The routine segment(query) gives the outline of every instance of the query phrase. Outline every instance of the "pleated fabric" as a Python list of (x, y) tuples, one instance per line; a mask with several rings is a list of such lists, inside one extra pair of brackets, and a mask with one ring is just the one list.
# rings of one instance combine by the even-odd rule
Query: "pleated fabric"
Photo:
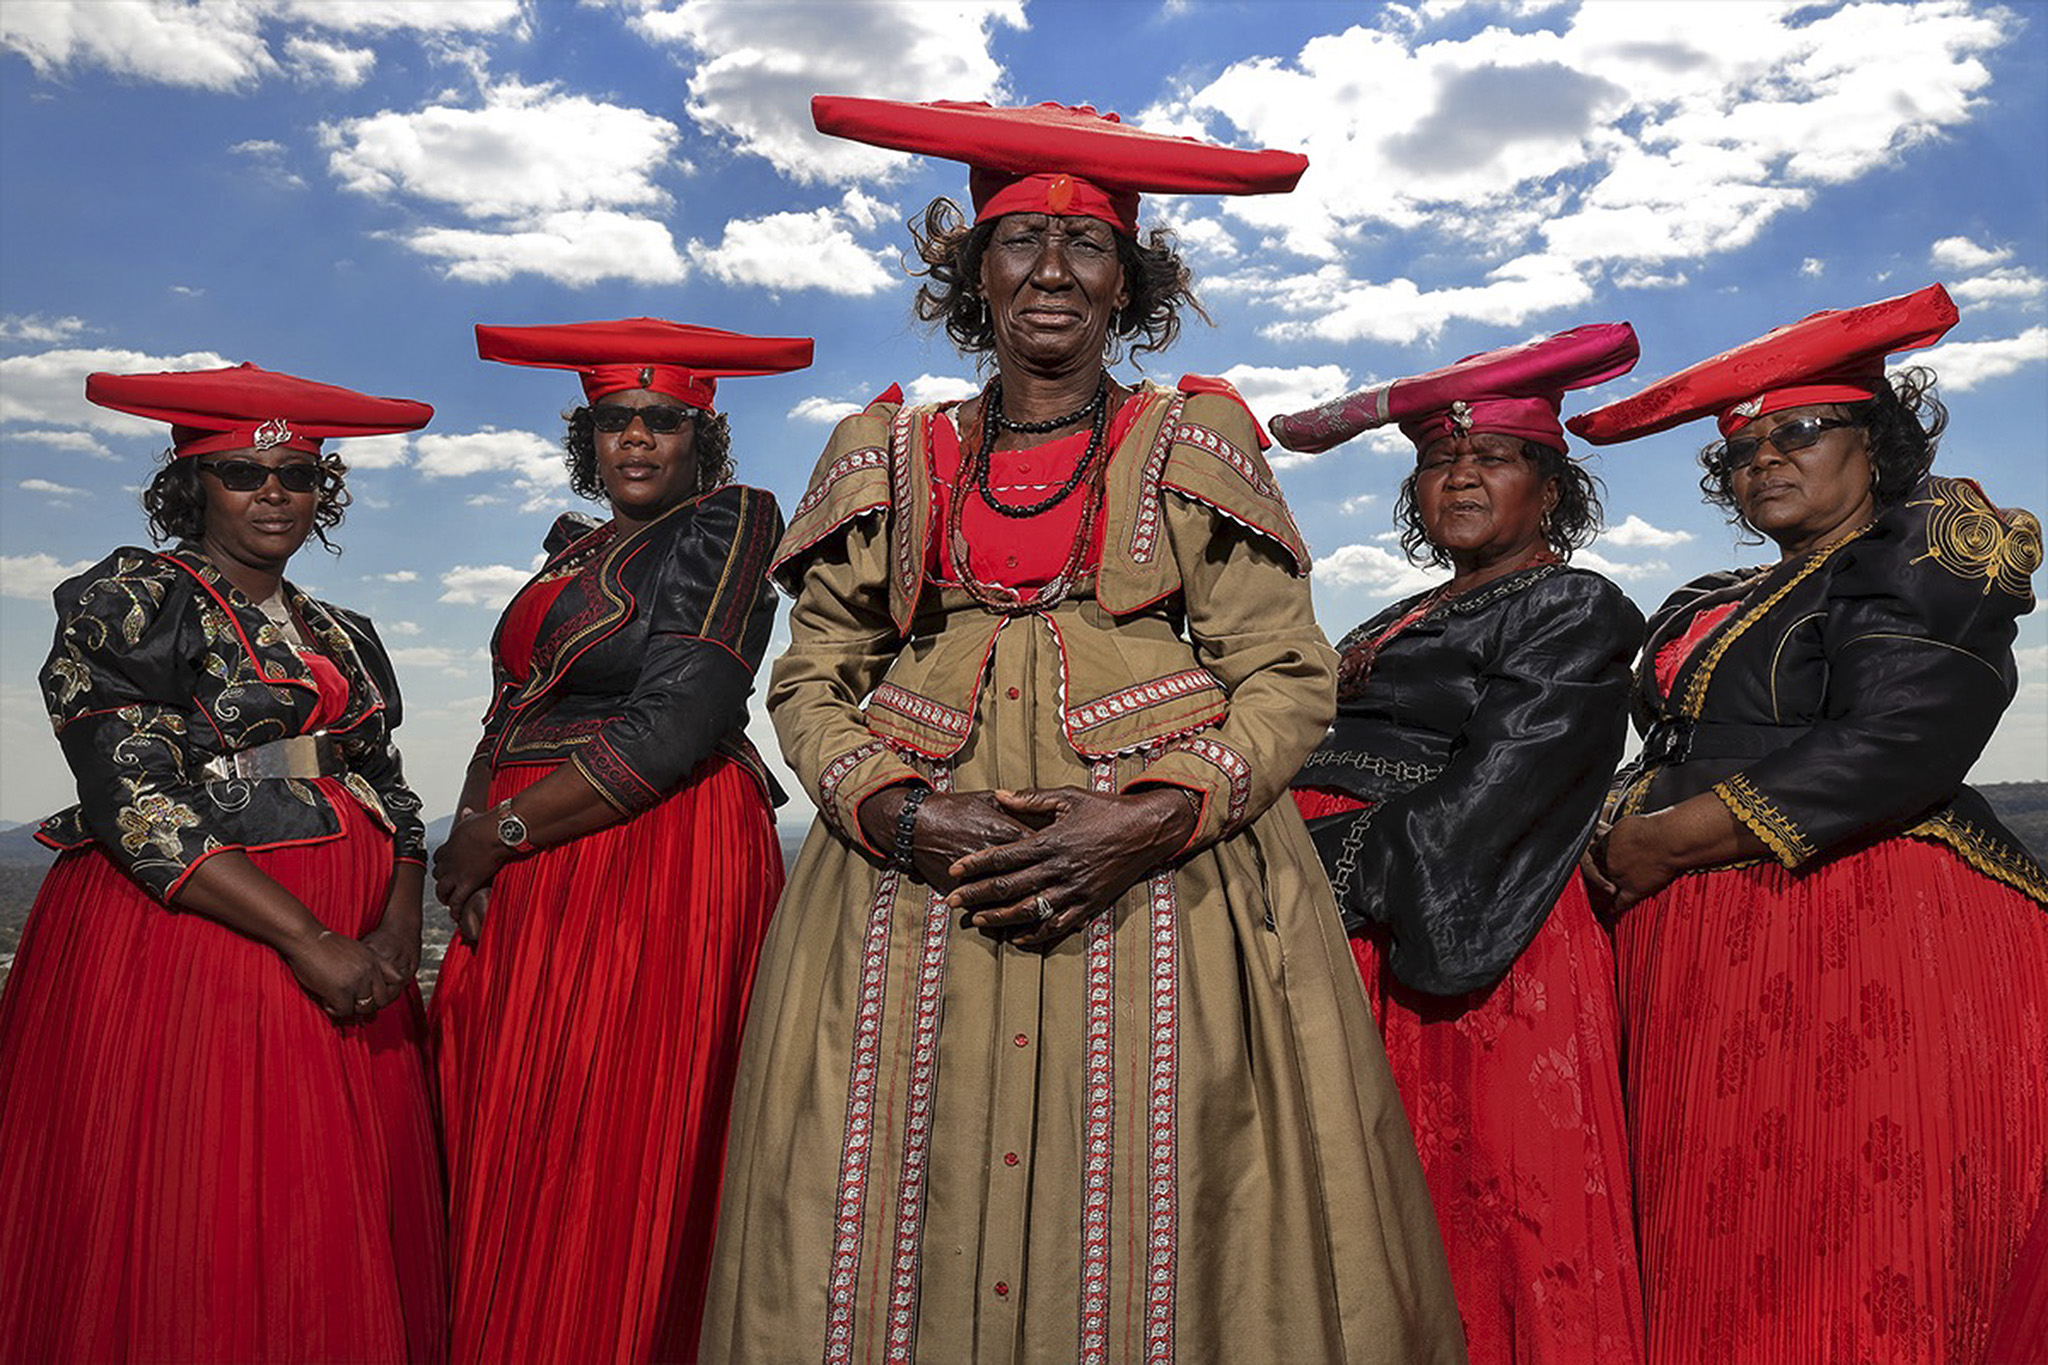
[[(719, 757), (674, 795), (634, 818), (505, 866), (496, 876), (478, 949), (451, 946), (435, 996), (437, 1072), (448, 1119), (454, 1360), (468, 1362), (619, 1362), (693, 1360), (717, 1205), (729, 1103), (744, 1011), (761, 939), (784, 877), (769, 808), (753, 778)], [(510, 767), (497, 773), (488, 798), (495, 804), (539, 780), (548, 767)]]
[[(1644, 1324), (1630, 1197), (1630, 1177), (1619, 1065), (1620, 1029), (1611, 945), (1575, 872), (1548, 918), (1503, 979), (1487, 990), (1451, 997), (1425, 995), (1398, 981), (1386, 964), (1389, 942), (1384, 932), (1351, 937), (1350, 944), (1410, 1121), (1442, 1233), (1471, 1360), (1496, 1365), (1627, 1365), (1644, 1360)], [(1291, 795), (1306, 820), (1368, 805), (1344, 792), (1296, 788)]]
[(2031, 1258), (2032, 1285), (2013, 1281), (2048, 1183), (2048, 915), (2028, 899), (1975, 871), (1944, 846), (1896, 837), (1794, 876), (1774, 864), (1685, 876), (1623, 916), (1617, 934), (1637, 1201), (1653, 1362), (1986, 1362), (1994, 1312), (2017, 1319), (2025, 1299), (2041, 1293), (2041, 1257)]
[[(319, 1362), (440, 1362), (446, 1355), (445, 1270), (440, 1160), (425, 1062), (423, 1009), (414, 991), (368, 1021), (334, 1024), (303, 991), (276, 952), (199, 915), (167, 910), (93, 847), (60, 856), (33, 906), (0, 1010), (0, 1359), (12, 1362)], [(333, 781), (318, 782), (343, 819), (340, 839), (249, 855), (337, 933), (359, 937), (380, 920), (393, 871), (390, 837)]]

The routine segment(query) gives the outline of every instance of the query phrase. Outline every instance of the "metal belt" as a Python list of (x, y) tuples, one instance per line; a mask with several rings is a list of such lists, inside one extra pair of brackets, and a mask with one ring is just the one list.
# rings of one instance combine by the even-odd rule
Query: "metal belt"
[(338, 775), (345, 770), (337, 744), (323, 732), (278, 740), (213, 758), (202, 765), (201, 772), (206, 780), (221, 781), (237, 779), (291, 778), (306, 779)]

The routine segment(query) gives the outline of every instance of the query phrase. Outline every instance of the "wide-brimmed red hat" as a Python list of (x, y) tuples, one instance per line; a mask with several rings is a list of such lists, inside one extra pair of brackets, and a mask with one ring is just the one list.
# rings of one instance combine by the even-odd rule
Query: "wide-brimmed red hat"
[(812, 98), (813, 122), (820, 132), (878, 146), (962, 161), (971, 167), (970, 186), (978, 222), (1013, 211), (1093, 216), (1135, 236), (1140, 193), (1268, 194), (1291, 191), (1307, 167), (1307, 157), (1294, 152), (1230, 148), (1193, 139), (1146, 132), (1122, 123), (1116, 114), (1049, 103), (1025, 107), (996, 107), (976, 102), (938, 101), (919, 103), (821, 94)]
[(1440, 369), (1363, 389), (1306, 411), (1274, 417), (1269, 425), (1284, 447), (1310, 453), (1322, 452), (1366, 430), (1396, 422), (1419, 451), (1442, 435), (1492, 431), (1563, 449), (1567, 446), (1558, 414), (1565, 391), (1588, 387), (1629, 371), (1640, 353), (1636, 336), (1628, 322), (1584, 325), (1543, 339), (1472, 355)]
[(209, 370), (121, 374), (95, 372), (86, 376), (86, 398), (98, 406), (171, 423), (175, 455), (194, 456), (228, 450), (286, 448), (317, 454), (324, 439), (369, 436), (416, 430), (432, 419), (433, 407), (413, 400), (375, 396), (246, 364)]
[(475, 325), (479, 358), (500, 363), (578, 371), (587, 400), (642, 387), (707, 411), (712, 410), (718, 378), (784, 373), (808, 367), (813, 359), (814, 340), (807, 337), (762, 337), (648, 317), (534, 326)]
[(1634, 395), (1577, 416), (1567, 424), (1574, 433), (1595, 444), (1608, 444), (1659, 432), (1705, 415), (1714, 414), (1723, 436), (1768, 413), (1802, 405), (1856, 402), (1873, 398), (1885, 383), (1885, 360), (1890, 355), (1935, 344), (1959, 318), (1957, 306), (1939, 283), (1914, 292), (1852, 309), (1819, 312), (1655, 382)]

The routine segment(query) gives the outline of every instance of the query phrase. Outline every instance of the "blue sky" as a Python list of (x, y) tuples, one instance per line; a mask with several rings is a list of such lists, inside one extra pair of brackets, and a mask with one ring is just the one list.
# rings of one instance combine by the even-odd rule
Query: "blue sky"
[[(246, 361), (436, 406), (425, 433), (342, 444), (356, 498), (334, 557), (303, 551), (294, 579), (377, 620), (402, 672), (407, 763), (432, 812), (449, 809), (487, 692), (486, 637), (568, 495), (555, 450), (573, 378), (477, 362), (469, 327), (649, 314), (748, 331), (817, 337), (813, 370), (723, 385), (742, 477), (794, 504), (832, 419), (896, 381), (920, 397), (963, 395), (974, 372), (910, 321), (903, 221), (939, 192), (965, 197), (962, 169), (817, 138), (808, 127), (810, 93), (1090, 103), (1148, 127), (1307, 152), (1312, 168), (1291, 197), (1150, 202), (1145, 217), (1179, 228), (1216, 327), (1193, 324), (1147, 374), (1224, 373), (1263, 415), (1586, 321), (1633, 321), (1644, 360), (1587, 406), (1799, 316), (1946, 281), (1964, 319), (1932, 354), (1955, 418), (1937, 468), (1978, 477), (1996, 502), (2048, 511), (2048, 9), (1986, 4), (1572, 3), (763, 3), (759, 0), (255, 0), (189, 5), (127, 0), (5, 0), (0, 25), (0, 820), (35, 820), (71, 797), (33, 682), (52, 627), (48, 589), (113, 546), (145, 540), (136, 494), (164, 442), (162, 428), (85, 404), (84, 374)], [(1711, 432), (1698, 425), (1599, 454), (1611, 530), (1587, 555), (1647, 608), (1696, 572), (1764, 558), (1698, 501), (1693, 454)], [(1390, 543), (1392, 494), (1412, 455), (1396, 438), (1371, 438), (1279, 470), (1316, 557), (1316, 605), (1330, 636), (1424, 582)], [(1975, 776), (2004, 781), (2048, 774), (2048, 629), (2037, 616), (2021, 630), (2022, 692)]]

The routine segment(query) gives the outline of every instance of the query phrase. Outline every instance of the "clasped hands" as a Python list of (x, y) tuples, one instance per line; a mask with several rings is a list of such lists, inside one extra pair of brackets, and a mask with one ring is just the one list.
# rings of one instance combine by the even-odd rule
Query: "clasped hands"
[[(1165, 786), (1114, 795), (1067, 787), (1018, 791), (932, 792), (918, 812), (912, 846), (916, 877), (945, 893), (948, 905), (961, 912), (961, 925), (1027, 948), (1050, 948), (1184, 849), (1196, 826), (1196, 808), (1184, 790)], [(865, 798), (858, 816), (869, 845), (885, 851), (894, 848), (897, 819), (909, 788), (897, 785)]]

